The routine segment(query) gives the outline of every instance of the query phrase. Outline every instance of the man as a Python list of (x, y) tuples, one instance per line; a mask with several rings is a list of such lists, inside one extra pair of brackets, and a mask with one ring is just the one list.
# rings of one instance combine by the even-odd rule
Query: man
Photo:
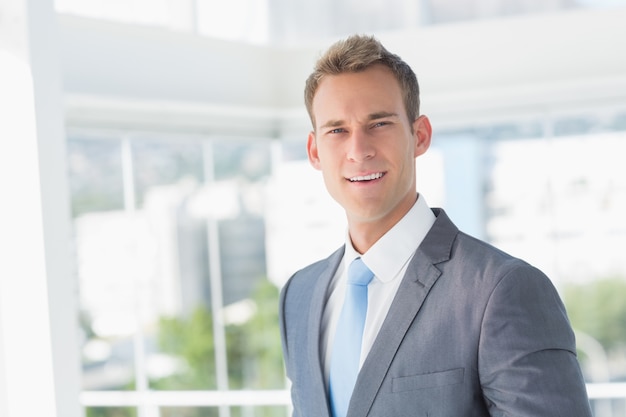
[(306, 267), (292, 276), (281, 292), (280, 317), (284, 356), (291, 389), (295, 417), (395, 416), (464, 417), (479, 416), (548, 416), (583, 417), (592, 416), (576, 354), (574, 337), (563, 305), (548, 278), (535, 268), (459, 231), (442, 209), (429, 209), (423, 196), (417, 193), (415, 159), (426, 152), (431, 142), (431, 127), (427, 117), (419, 114), (419, 92), (417, 79), (408, 65), (370, 36), (352, 36), (333, 45), (320, 59), (306, 83), (305, 101), (313, 126), (306, 145), (311, 165), (322, 172), (327, 191), (346, 211), (348, 230), (345, 245), (326, 259)]

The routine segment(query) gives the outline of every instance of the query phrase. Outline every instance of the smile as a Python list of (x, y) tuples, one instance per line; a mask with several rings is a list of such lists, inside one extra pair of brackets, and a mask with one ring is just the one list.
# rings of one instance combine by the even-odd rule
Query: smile
[(351, 182), (369, 181), (373, 180), (378, 179), (384, 176), (384, 173), (380, 172), (376, 173), (373, 173), (368, 175), (362, 176), (357, 176), (349, 178), (347, 179)]

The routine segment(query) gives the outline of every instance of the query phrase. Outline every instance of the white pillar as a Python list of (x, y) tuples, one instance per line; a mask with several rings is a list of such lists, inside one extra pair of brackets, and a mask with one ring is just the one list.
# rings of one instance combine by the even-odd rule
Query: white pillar
[(0, 0), (0, 415), (4, 417), (39, 416), (79, 417), (82, 413), (79, 403), (80, 376), (77, 336), (77, 291), (71, 261), (70, 245), (71, 239), (65, 141), (56, 19), (52, 0)]

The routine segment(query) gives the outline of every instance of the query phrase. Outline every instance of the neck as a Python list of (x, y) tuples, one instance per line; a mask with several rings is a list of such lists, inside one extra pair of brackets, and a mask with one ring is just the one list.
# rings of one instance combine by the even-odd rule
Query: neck
[(366, 227), (355, 227), (349, 226), (349, 233), (351, 242), (355, 250), (361, 255), (371, 248), (376, 241), (386, 233), (386, 230), (381, 232), (376, 230), (372, 230)]
[(361, 255), (368, 251), (381, 237), (395, 226), (410, 210), (418, 197), (418, 195), (414, 198), (407, 206), (397, 212), (395, 216), (390, 216), (372, 221), (362, 221), (348, 218), (348, 229), (351, 242), (355, 250)]

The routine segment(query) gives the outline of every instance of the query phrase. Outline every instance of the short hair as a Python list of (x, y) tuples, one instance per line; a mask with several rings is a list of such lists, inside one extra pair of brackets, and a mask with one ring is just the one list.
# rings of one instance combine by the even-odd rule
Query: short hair
[(397, 55), (390, 52), (373, 36), (361, 35), (353, 35), (332, 45), (328, 49), (317, 61), (313, 71), (306, 80), (305, 89), (305, 105), (314, 128), (315, 122), (312, 106), (314, 97), (321, 81), (324, 76), (363, 71), (377, 64), (382, 64), (391, 70), (394, 76), (399, 83), (402, 92), (405, 109), (410, 123), (419, 117), (420, 98), (417, 78), (410, 66)]

